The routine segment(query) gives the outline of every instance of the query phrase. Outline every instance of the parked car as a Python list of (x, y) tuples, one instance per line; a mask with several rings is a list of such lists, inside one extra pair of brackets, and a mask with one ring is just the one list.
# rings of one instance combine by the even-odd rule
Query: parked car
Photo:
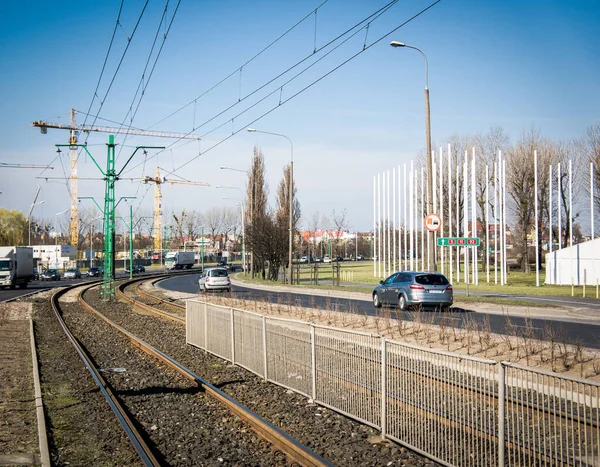
[(231, 290), (231, 281), (227, 269), (220, 267), (206, 269), (201, 275), (198, 282), (199, 284), (199, 291), (205, 293), (212, 290), (218, 290), (230, 292)]
[(77, 268), (69, 268), (64, 274), (64, 278), (66, 279), (70, 279), (81, 278), (81, 273), (79, 269)]
[(440, 273), (430, 272), (401, 271), (393, 274), (374, 288), (372, 296), (374, 307), (379, 308), (383, 305), (396, 306), (403, 311), (410, 307), (419, 306), (426, 308), (433, 308), (448, 311), (453, 302), (453, 289), (447, 278)]
[(56, 269), (46, 269), (41, 275), (40, 277), (41, 281), (58, 280), (62, 279), (61, 278), (59, 271)]
[(325, 263), (331, 263), (332, 261), (332, 259), (328, 256), (324, 256), (322, 262)]
[(359, 254), (356, 258), (357, 261), (364, 260), (364, 256), (363, 254)]
[(315, 263), (319, 263), (323, 262), (323, 259), (320, 257), (315, 257), (314, 260)]
[(97, 277), (101, 276), (103, 272), (102, 268), (98, 268), (94, 267), (88, 270), (86, 274), (89, 277)]
[(344, 258), (341, 256), (337, 256), (336, 259), (337, 263), (338, 262), (344, 261)]
[(308, 263), (312, 263), (316, 262), (315, 258), (314, 258), (311, 256), (304, 256), (300, 258), (299, 263), (305, 264)]

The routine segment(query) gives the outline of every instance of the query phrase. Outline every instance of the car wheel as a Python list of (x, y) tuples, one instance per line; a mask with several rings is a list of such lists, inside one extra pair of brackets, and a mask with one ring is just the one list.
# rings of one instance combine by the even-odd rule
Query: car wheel
[(406, 311), (407, 307), (407, 303), (406, 298), (402, 293), (398, 298), (398, 308), (402, 311)]
[(379, 297), (378, 293), (374, 293), (373, 296), (373, 304), (375, 308), (381, 308), (382, 304)]

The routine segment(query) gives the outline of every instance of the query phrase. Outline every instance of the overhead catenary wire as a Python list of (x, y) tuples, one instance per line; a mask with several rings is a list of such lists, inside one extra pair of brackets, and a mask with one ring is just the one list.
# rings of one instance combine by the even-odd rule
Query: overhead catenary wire
[[(311, 64), (269, 93), (245, 109), (223, 123), (201, 135), (201, 139), (207, 135), (225, 126), (230, 124), (237, 118), (266, 100), (267, 99), (321, 61), (363, 30), (373, 21), (377, 19), (391, 8), (399, 0), (392, 0), (381, 8), (334, 38), (317, 50), (319, 52), (325, 49), (358, 27), (360, 27), (351, 35)], [(186, 134), (188, 135), (209, 123), (244, 101), (287, 73), (303, 63), (315, 55), (311, 53), (294, 64), (241, 99), (237, 101), (204, 122), (196, 126)], [(232, 129), (232, 134), (199, 154), (185, 164), (174, 170), (171, 174), (180, 169), (185, 165), (203, 154), (216, 147), (242, 130), (236, 130)], [(281, 105), (284, 101), (280, 101), (278, 106), (263, 114), (257, 119), (250, 122), (247, 126), (262, 118)], [(322, 77), (303, 89), (306, 90), (321, 79), (339, 68), (338, 66)], [(379, 39), (373, 45), (389, 35), (406, 23), (402, 24)], [(363, 46), (362, 50), (341, 65), (342, 66), (350, 60), (366, 50), (370, 47)], [(182, 139), (178, 139), (157, 154), (176, 145)], [(417, 17), (436, 3), (441, 0), (439, 0), (407, 21), (408, 22)], [(141, 164), (137, 164), (129, 169), (126, 173), (134, 170)], [(186, 146), (187, 142), (176, 147)], [(206, 94), (200, 95), (197, 99)], [(363, 24), (368, 21), (366, 25)]]
[(325, 0), (319, 5), (283, 33), (245, 62), (225, 77), (195, 98), (189, 102), (149, 127), (152, 128), (182, 111), (215, 89), (237, 73), (242, 71), (242, 68), (249, 64), (256, 59), (289, 33), (302, 23), (326, 3), (329, 0)]
[[(268, 110), (253, 120), (245, 124), (238, 130), (222, 139), (212, 146), (208, 148), (201, 154), (197, 155), (178, 167), (174, 172), (181, 169), (198, 158), (202, 155), (218, 146), (229, 139), (233, 136), (241, 131), (245, 131), (245, 129), (271, 113), (280, 106), (290, 101), (328, 76), (357, 57), (395, 32), (402, 27), (414, 20), (440, 2), (442, 0), (436, 0), (402, 23), (385, 34), (381, 36), (371, 44), (365, 47), (329, 71), (306, 86), (277, 105)], [(169, 145), (166, 149), (170, 147)]]

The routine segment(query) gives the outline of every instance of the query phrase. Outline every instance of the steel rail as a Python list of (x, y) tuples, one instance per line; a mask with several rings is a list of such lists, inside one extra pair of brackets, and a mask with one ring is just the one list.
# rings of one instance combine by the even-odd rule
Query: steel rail
[[(56, 291), (51, 298), (51, 304), (55, 315), (60, 325), (101, 391), (109, 405), (117, 417), (123, 428), (141, 459), (146, 466), (160, 466), (161, 464), (156, 458), (140, 433), (135, 427), (123, 406), (112, 392), (106, 382), (85, 351), (71, 332), (62, 318), (59, 302), (59, 298), (64, 294), (71, 290), (82, 286), (78, 284)], [(90, 285), (86, 283), (84, 290), (94, 287), (96, 283)]]
[[(178, 372), (183, 376), (195, 382), (209, 395), (223, 404), (235, 415), (250, 425), (256, 434), (282, 451), (287, 457), (290, 462), (295, 462), (303, 466), (332, 466), (332, 464), (269, 422), (253, 411), (236, 401), (230, 396), (217, 388), (181, 364), (154, 347), (140, 339), (96, 310), (84, 300), (83, 294), (92, 286), (80, 291), (79, 298), (79, 304), (90, 312), (96, 315), (129, 338), (132, 344), (151, 355)], [(126, 286), (126, 282), (118, 287)], [(141, 303), (136, 301), (137, 306)], [(145, 304), (144, 309), (149, 306)]]

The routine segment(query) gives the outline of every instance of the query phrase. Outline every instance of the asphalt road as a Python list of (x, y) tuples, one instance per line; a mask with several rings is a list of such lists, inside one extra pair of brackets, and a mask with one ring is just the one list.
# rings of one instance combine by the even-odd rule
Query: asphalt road
[[(251, 299), (281, 301), (285, 303), (290, 302), (296, 305), (364, 314), (375, 316), (377, 311), (370, 301), (351, 298), (337, 298), (321, 296), (313, 294), (305, 294), (282, 292), (276, 290), (264, 291), (233, 285), (231, 293), (246, 299)], [(543, 332), (547, 327), (564, 337), (567, 342), (573, 343), (580, 342), (583, 346), (600, 349), (600, 323), (564, 321), (554, 319), (532, 318), (531, 323), (535, 337), (542, 337)], [(456, 327), (463, 328), (468, 318), (472, 319), (478, 323), (482, 323), (489, 317), (492, 332), (500, 334), (508, 334), (512, 331), (518, 332), (526, 328), (526, 318), (511, 315), (509, 325), (505, 317), (497, 314), (453, 309), (450, 313), (445, 314), (432, 312), (434, 316), (434, 325), (443, 316), (454, 321)], [(188, 293), (198, 293), (198, 275), (188, 275), (179, 277), (174, 277), (160, 282), (160, 286), (170, 290)], [(544, 300), (566, 304), (571, 300), (558, 297), (546, 297), (516, 296), (504, 294), (506, 298), (521, 298), (527, 300)], [(393, 309), (392, 317), (397, 312), (404, 320), (412, 321), (412, 311), (403, 312)], [(580, 300), (574, 300), (580, 305)], [(589, 304), (589, 300), (583, 303)]]

